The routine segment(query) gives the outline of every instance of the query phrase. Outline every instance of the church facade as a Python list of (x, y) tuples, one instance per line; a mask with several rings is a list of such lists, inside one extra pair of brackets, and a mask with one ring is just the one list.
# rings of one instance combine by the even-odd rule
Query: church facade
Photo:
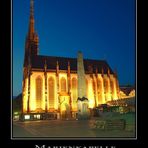
[[(22, 111), (24, 114), (47, 113), (59, 113), (60, 115), (65, 114), (68, 110), (74, 118), (78, 110), (77, 106), (78, 92), (78, 85), (77, 62), (77, 58), (62, 57), (48, 56), (38, 55), (38, 47), (39, 39), (37, 34), (34, 28), (35, 23), (34, 18), (34, 7), (33, 0), (31, 0), (30, 5), (30, 11), (29, 28), (28, 33), (26, 38), (25, 49), (24, 63), (23, 70), (23, 83), (22, 88), (23, 106)], [(113, 71), (105, 60), (84, 59), (84, 65), (86, 85), (86, 96), (88, 99), (88, 108), (92, 109), (96, 107), (101, 104), (104, 104), (112, 100), (116, 100), (120, 98), (120, 90), (117, 75), (117, 73)]]

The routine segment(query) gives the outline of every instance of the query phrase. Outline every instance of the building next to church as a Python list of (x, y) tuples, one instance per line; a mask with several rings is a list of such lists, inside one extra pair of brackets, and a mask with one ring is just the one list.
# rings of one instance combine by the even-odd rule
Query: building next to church
[[(34, 4), (33, 0), (30, 0), (30, 9), (29, 28), (25, 44), (25, 51), (23, 71), (23, 79), (22, 94), (23, 106), (22, 110), (23, 114), (35, 115), (33, 116), (37, 118), (36, 113), (39, 117), (39, 119), (41, 114), (45, 113), (54, 114), (58, 114), (61, 118), (68, 111), (70, 112), (72, 117), (76, 117), (77, 110), (78, 88), (77, 63), (77, 58), (48, 56), (39, 55), (39, 48), (38, 46), (39, 42), (39, 38), (34, 28), (35, 24), (34, 15)], [(107, 101), (116, 100), (120, 98), (120, 90), (118, 82), (117, 73), (113, 71), (105, 60), (84, 59), (84, 65), (86, 85), (86, 96), (88, 99), (88, 108), (92, 109), (98, 106), (98, 105), (107, 103)]]

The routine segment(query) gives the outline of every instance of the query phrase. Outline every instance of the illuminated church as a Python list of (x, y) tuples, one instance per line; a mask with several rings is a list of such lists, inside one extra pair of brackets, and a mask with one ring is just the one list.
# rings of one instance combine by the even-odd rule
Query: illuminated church
[[(23, 110), (22, 110), (24, 114), (31, 114), (35, 115), (36, 114), (40, 115), (44, 113), (55, 114), (60, 114), (60, 115), (64, 114), (68, 111), (71, 113), (72, 117), (75, 117), (78, 111), (77, 107), (78, 93), (78, 86), (77, 63), (77, 58), (62, 57), (48, 56), (38, 55), (39, 50), (38, 46), (39, 38), (34, 28), (35, 23), (34, 16), (34, 7), (33, 0), (31, 0), (30, 5), (30, 11), (29, 28), (25, 44), (25, 51), (23, 71), (23, 85), (22, 89), (23, 103)], [(108, 63), (104, 60), (83, 59), (84, 65), (86, 85), (86, 98), (88, 98), (88, 108), (91, 109), (97, 107), (98, 105), (107, 103), (107, 101), (115, 100), (119, 99), (120, 91), (116, 72), (113, 72)]]

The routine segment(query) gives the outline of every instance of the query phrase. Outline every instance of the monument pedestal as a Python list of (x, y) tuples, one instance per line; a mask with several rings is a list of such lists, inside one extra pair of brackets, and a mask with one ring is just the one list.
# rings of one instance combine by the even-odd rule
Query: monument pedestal
[(90, 118), (90, 113), (88, 107), (88, 99), (84, 97), (82, 98), (78, 98), (78, 113), (77, 118), (80, 120), (86, 120)]

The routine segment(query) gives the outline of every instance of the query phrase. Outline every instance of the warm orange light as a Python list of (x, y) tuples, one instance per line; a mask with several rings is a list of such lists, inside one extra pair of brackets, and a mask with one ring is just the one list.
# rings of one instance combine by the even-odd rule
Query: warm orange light
[(69, 96), (60, 96), (60, 110), (63, 111), (69, 110), (70, 112), (69, 99), (70, 99)]
[[(118, 99), (117, 93), (116, 78), (114, 78), (111, 74), (110, 76), (110, 80), (106, 74), (103, 78), (100, 73), (99, 75), (98, 73), (98, 78), (94, 77), (92, 78), (88, 75), (86, 75), (87, 79), (87, 97), (89, 101), (88, 102), (88, 107), (90, 108), (94, 108), (96, 102), (96, 105), (106, 103), (106, 101), (114, 100)], [(54, 72), (51, 72), (47, 73), (47, 81), (49, 77), (52, 77), (54, 80), (55, 85), (54, 94), (55, 98), (54, 103), (54, 108), (56, 111), (59, 107), (60, 105), (60, 110), (62, 111), (66, 111), (67, 108), (66, 107), (67, 103), (70, 107), (70, 98), (69, 94), (67, 94), (68, 89), (67, 80), (67, 73), (65, 72), (59, 73), (59, 91), (58, 93), (57, 90), (57, 80), (56, 75)], [(29, 108), (30, 106), (30, 111), (36, 111), (36, 79), (39, 75), (42, 79), (43, 85), (42, 89), (41, 108), (43, 110), (45, 110), (45, 76), (43, 72), (32, 72), (30, 84), (30, 103)], [(77, 97), (77, 91), (78, 87), (75, 83), (76, 86), (74, 88), (71, 84), (71, 90), (70, 89), (71, 95), (71, 106), (73, 111), (77, 111), (78, 106)], [(28, 91), (28, 78), (26, 78), (25, 81), (25, 86), (23, 92), (23, 111), (25, 112), (27, 111)], [(59, 96), (60, 94), (59, 93), (61, 89), (60, 79), (62, 78), (63, 76), (66, 80), (66, 94), (64, 95)], [(48, 89), (48, 83), (47, 86), (47, 109), (49, 109), (49, 103), (50, 103), (48, 98), (49, 94)], [(72, 79), (75, 77), (77, 80), (77, 74), (71, 74), (71, 83), (72, 85)], [(124, 93), (120, 91), (120, 94), (122, 98), (126, 98), (127, 97)], [(59, 101), (59, 97), (62, 101), (63, 97), (65, 98), (65, 101), (64, 102), (60, 104)], [(135, 95), (135, 92), (133, 91), (129, 94), (130, 97)], [(104, 85), (104, 81), (105, 78), (107, 86), (105, 87)], [(93, 84), (93, 78), (94, 79), (94, 83), (96, 84)], [(98, 80), (98, 85), (97, 83)], [(75, 99), (72, 98), (74, 97)], [(94, 94), (95, 92), (95, 96)]]
[(93, 108), (95, 105), (94, 95), (93, 84), (91, 79), (89, 79), (87, 89), (88, 87), (88, 92), (87, 93), (88, 97), (87, 95), (89, 102), (89, 108)]
[(89, 108), (94, 108), (95, 102), (94, 104), (94, 100), (90, 99), (89, 102)]

